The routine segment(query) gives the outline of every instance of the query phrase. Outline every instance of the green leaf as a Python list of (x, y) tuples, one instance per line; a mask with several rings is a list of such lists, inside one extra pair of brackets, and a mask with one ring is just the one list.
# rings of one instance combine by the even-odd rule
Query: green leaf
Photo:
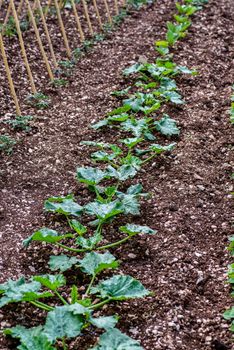
[(96, 346), (91, 349), (92, 350), (140, 350), (144, 350), (143, 349), (137, 341), (124, 334), (117, 329), (114, 328), (109, 330), (100, 336), (99, 342)]
[(136, 175), (137, 171), (136, 167), (129, 165), (126, 164), (119, 167), (117, 170), (111, 166), (108, 166), (106, 172), (109, 177), (112, 177), (117, 179), (120, 181), (125, 181), (130, 178), (134, 177)]
[(119, 192), (117, 196), (120, 199), (124, 213), (127, 215), (127, 214), (138, 215), (140, 214), (140, 204), (138, 201), (138, 196), (137, 196), (134, 194), (127, 194), (120, 192)]
[(127, 233), (130, 237), (131, 236), (138, 234), (156, 234), (157, 232), (157, 231), (152, 229), (147, 226), (144, 226), (132, 224), (127, 224), (124, 226), (122, 226), (119, 228), (121, 232)]
[(167, 100), (173, 103), (178, 104), (184, 104), (184, 100), (183, 102), (181, 95), (175, 91), (165, 91), (163, 94), (163, 95), (166, 99)]
[(110, 269), (109, 268), (113, 269), (118, 267), (118, 263), (113, 255), (110, 252), (102, 253), (91, 252), (86, 254), (82, 260), (79, 260), (79, 265), (82, 271), (90, 275), (95, 275), (101, 272), (106, 269)]
[(223, 317), (227, 320), (229, 320), (234, 319), (234, 306), (232, 306), (232, 307), (224, 312)]
[(110, 92), (112, 93), (110, 94), (118, 97), (121, 97), (127, 95), (128, 95), (128, 93), (131, 88), (131, 87), (132, 86), (128, 87), (122, 90)]
[(156, 41), (155, 43), (155, 47), (158, 52), (163, 56), (167, 55), (169, 53), (169, 49), (168, 46), (169, 46), (167, 41)]
[(74, 220), (70, 220), (69, 222), (72, 227), (76, 232), (78, 234), (82, 236), (83, 234), (87, 232), (87, 228), (84, 226), (78, 221), (73, 219)]
[(81, 206), (74, 201), (74, 199), (73, 195), (68, 195), (65, 197), (52, 197), (45, 201), (44, 206), (45, 209), (50, 212), (54, 212), (68, 216), (71, 215), (76, 216), (80, 216), (83, 210), (82, 206)]
[(78, 291), (78, 287), (75, 285), (73, 285), (71, 289), (71, 304), (77, 303), (79, 296)]
[(196, 70), (191, 70), (185, 66), (178, 66), (177, 68), (181, 73), (186, 74), (197, 75), (197, 74)]
[(79, 314), (74, 314), (72, 307), (77, 304), (61, 306), (55, 308), (54, 310), (49, 312), (47, 316), (44, 331), (50, 341), (54, 342), (58, 339), (67, 338), (71, 338), (75, 337), (79, 335), (84, 324), (84, 317)]
[(160, 120), (154, 123), (156, 127), (156, 129), (164, 135), (166, 136), (179, 135), (179, 130), (174, 119), (171, 119), (168, 115), (164, 114), (163, 118)]
[(63, 255), (54, 256), (50, 256), (49, 265), (50, 269), (53, 271), (59, 270), (62, 272), (66, 271), (72, 267), (73, 265), (77, 264), (78, 260), (76, 257), (70, 257), (66, 255), (62, 254)]
[(175, 147), (176, 143), (172, 143), (166, 146), (164, 146), (157, 144), (153, 144), (148, 148), (152, 151), (158, 154), (160, 154), (167, 151), (172, 151)]
[(116, 316), (100, 316), (102, 317), (95, 318), (91, 317), (89, 321), (90, 321), (90, 323), (98, 328), (101, 328), (107, 330), (114, 328), (118, 321), (118, 317)]
[(90, 203), (85, 206), (85, 210), (87, 214), (96, 216), (96, 217), (102, 221), (106, 221), (106, 220), (115, 216), (119, 214), (123, 211), (121, 207), (121, 203), (118, 201), (117, 200), (107, 203), (102, 203), (98, 201), (95, 201)]
[(79, 167), (81, 168), (77, 168), (77, 177), (79, 181), (84, 183), (88, 185), (95, 185), (97, 184), (104, 179), (105, 179), (106, 175), (106, 173), (98, 168), (88, 167)]
[(17, 349), (22, 350), (56, 350), (43, 332), (43, 330), (42, 326), (35, 327), (31, 328), (28, 329), (22, 326), (17, 326), (12, 328), (3, 330), (5, 335), (9, 335), (14, 338), (20, 339), (21, 343), (22, 344), (17, 347)]
[(96, 123), (91, 125), (92, 128), (96, 130), (104, 126), (108, 125), (108, 119), (106, 118), (107, 119), (103, 119)]
[(10, 279), (6, 282), (2, 284), (0, 284), (0, 292), (3, 296), (0, 300), (0, 307), (2, 307), (7, 304), (12, 303), (26, 301), (32, 301), (36, 300), (40, 298), (44, 298), (52, 296), (52, 294), (48, 292), (40, 293), (37, 292), (41, 289), (41, 284), (38, 282), (34, 281), (26, 282), (24, 277), (22, 277), (15, 281)]
[(55, 291), (59, 288), (65, 285), (66, 285), (66, 281), (65, 277), (61, 274), (54, 275), (46, 274), (45, 275), (35, 276), (34, 275), (33, 280), (38, 282), (45, 287), (53, 291)]
[(115, 275), (109, 279), (102, 281), (96, 286), (91, 289), (91, 294), (98, 294), (102, 298), (109, 298), (112, 300), (123, 300), (131, 298), (139, 298), (144, 297), (150, 294), (150, 293), (139, 281), (135, 279), (130, 276), (122, 275)]
[(126, 121), (129, 117), (130, 116), (126, 113), (120, 113), (122, 114), (111, 115), (108, 117), (108, 121), (113, 122), (122, 122)]
[(120, 114), (127, 112), (132, 108), (129, 106), (125, 105), (120, 107), (119, 107), (115, 109), (108, 113), (108, 116), (122, 115)]
[(136, 185), (131, 185), (127, 190), (127, 194), (134, 195), (142, 195), (144, 196), (149, 194), (145, 193), (142, 193), (143, 187), (141, 184), (134, 184)]
[(143, 64), (139, 63), (137, 63), (123, 70), (123, 74), (127, 76), (131, 74), (139, 72), (143, 66)]
[(102, 234), (101, 236), (100, 232), (95, 232), (95, 234), (89, 238), (79, 237), (76, 240), (76, 244), (81, 246), (84, 249), (90, 249), (90, 250), (94, 248), (102, 239)]
[(24, 247), (28, 247), (29, 244), (33, 241), (38, 241), (50, 243), (55, 243), (60, 241), (65, 238), (71, 237), (74, 236), (70, 234), (60, 235), (57, 231), (47, 228), (42, 228), (40, 229), (32, 234), (32, 235), (23, 241), (23, 243)]
[(135, 138), (131, 138), (121, 139), (120, 141), (125, 144), (128, 148), (132, 148), (139, 143), (143, 141), (143, 139), (142, 138), (134, 137)]

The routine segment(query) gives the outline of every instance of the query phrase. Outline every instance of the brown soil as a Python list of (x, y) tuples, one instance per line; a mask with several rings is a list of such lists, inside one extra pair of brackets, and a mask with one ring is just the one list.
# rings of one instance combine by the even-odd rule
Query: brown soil
[[(198, 68), (199, 77), (182, 77), (178, 84), (188, 103), (181, 108), (168, 107), (168, 113), (179, 122), (182, 131), (176, 148), (171, 156), (160, 159), (139, 175), (136, 181), (142, 182), (145, 190), (152, 193), (152, 199), (142, 206), (142, 216), (134, 221), (158, 229), (158, 234), (149, 238), (139, 238), (116, 250), (115, 254), (122, 261), (121, 270), (138, 278), (156, 295), (144, 301), (140, 300), (113, 305), (113, 311), (121, 314), (120, 328), (127, 333), (140, 341), (146, 350), (220, 350), (231, 349), (231, 338), (226, 321), (222, 320), (222, 312), (230, 304), (229, 287), (225, 282), (229, 258), (225, 248), (231, 231), (231, 196), (232, 184), (230, 178), (232, 170), (232, 131), (228, 113), (234, 73), (234, 5), (232, 0), (211, 0), (208, 6), (195, 16), (188, 36), (175, 49), (175, 58), (178, 63)], [(91, 121), (97, 120), (116, 105), (116, 100), (109, 95), (112, 90), (122, 88), (125, 83), (121, 76), (121, 70), (145, 54), (149, 60), (154, 57), (153, 42), (158, 39), (162, 39), (165, 32), (165, 22), (170, 19), (174, 9), (174, 1), (164, 0), (158, 4), (127, 19), (122, 27), (111, 37), (97, 46), (94, 51), (79, 63), (70, 86), (62, 90), (59, 96), (54, 96), (52, 108), (39, 113), (32, 132), (15, 149), (13, 155), (2, 159), (1, 174), (2, 188), (1, 197), (1, 244), (0, 277), (3, 282), (8, 278), (43, 271), (50, 252), (35, 245), (28, 252), (23, 250), (20, 242), (37, 228), (52, 223), (52, 218), (43, 213), (43, 202), (48, 196), (66, 194), (72, 192), (83, 198), (85, 191), (73, 180), (76, 166), (90, 164), (86, 148), (79, 145), (80, 140), (100, 138), (111, 140), (114, 136), (107, 133), (97, 134), (88, 128)], [(2, 327), (22, 322), (28, 326), (36, 323), (37, 317), (33, 318), (30, 310), (26, 311), (22, 319), (22, 309), (12, 307), (1, 311)], [(88, 337), (70, 346), (80, 350), (88, 347), (90, 343)], [(1, 350), (16, 349), (12, 342), (2, 339)]]

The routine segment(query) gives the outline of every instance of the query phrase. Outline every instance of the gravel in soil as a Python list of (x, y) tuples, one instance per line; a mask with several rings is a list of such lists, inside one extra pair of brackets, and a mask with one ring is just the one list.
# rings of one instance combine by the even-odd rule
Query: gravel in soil
[[(229, 257), (225, 249), (231, 230), (231, 182), (233, 137), (228, 113), (234, 73), (234, 44), (233, 40), (234, 24), (234, 3), (230, 0), (211, 0), (206, 8), (195, 16), (188, 36), (175, 48), (175, 59), (178, 63), (197, 68), (199, 75), (195, 77), (184, 77), (179, 79), (178, 84), (188, 103), (182, 107), (169, 106), (167, 112), (178, 121), (181, 131), (175, 151), (169, 156), (160, 158), (142, 172), (136, 180), (144, 185), (144, 190), (152, 193), (151, 200), (142, 206), (142, 216), (135, 221), (159, 230), (157, 236), (139, 238), (114, 251), (118, 258), (122, 261), (121, 270), (138, 278), (156, 294), (144, 300), (136, 300), (112, 306), (112, 311), (121, 314), (120, 328), (141, 342), (145, 349), (164, 350), (190, 350), (231, 349), (231, 335), (226, 322), (222, 318), (222, 312), (230, 304), (229, 287), (225, 282)], [(1, 244), (0, 277), (2, 281), (24, 274), (32, 274), (42, 269), (48, 258), (49, 251), (36, 245), (27, 252), (22, 250), (21, 241), (37, 228), (51, 221), (43, 212), (43, 200), (50, 196), (73, 192), (82, 197), (84, 190), (75, 183), (74, 174), (76, 166), (89, 165), (88, 150), (78, 144), (81, 140), (101, 137), (110, 140), (115, 138), (107, 132), (101, 136), (88, 128), (89, 124), (99, 119), (116, 105), (116, 100), (109, 93), (126, 85), (121, 76), (121, 70), (144, 55), (150, 60), (155, 56), (153, 45), (155, 40), (162, 39), (165, 32), (165, 24), (174, 11), (174, 1), (164, 0), (149, 9), (127, 19), (122, 27), (108, 40), (97, 45), (94, 51), (79, 63), (70, 86), (61, 91), (60, 96), (54, 96), (52, 109), (38, 113), (34, 127), (36, 132), (30, 134), (16, 147), (12, 156), (1, 159)], [(14, 308), (0, 311), (1, 327), (5, 327), (22, 321), (22, 310)], [(89, 337), (70, 344), (70, 348), (83, 349), (89, 345)], [(23, 316), (25, 326), (37, 323), (38, 316), (32, 317), (29, 309)], [(14, 349), (14, 343), (1, 339), (1, 350)]]

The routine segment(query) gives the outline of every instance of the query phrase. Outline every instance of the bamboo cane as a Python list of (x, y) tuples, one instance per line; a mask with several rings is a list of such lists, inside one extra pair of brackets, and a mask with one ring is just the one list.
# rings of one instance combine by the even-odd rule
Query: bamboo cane
[(104, 0), (104, 3), (107, 14), (108, 20), (111, 25), (112, 23), (112, 18), (110, 14), (109, 6), (108, 5), (107, 0)]
[(13, 15), (15, 22), (16, 27), (18, 36), (19, 38), (20, 45), (23, 58), (26, 68), (27, 72), (30, 82), (32, 91), (35, 95), (36, 91), (36, 89), (30, 66), (28, 61), (24, 43), (20, 26), (17, 14), (14, 3), (14, 0), (10, 0), (10, 2), (12, 9)]
[(98, 20), (99, 25), (101, 29), (103, 29), (103, 25), (101, 19), (100, 14), (98, 9), (96, 0), (93, 0), (93, 2), (95, 10)]
[(29, 0), (25, 0), (28, 8), (30, 18), (32, 22), (32, 23), (35, 33), (38, 43), (41, 53), (43, 59), (47, 69), (49, 76), (51, 80), (54, 80), (54, 78), (49, 62), (45, 51), (43, 46), (39, 32), (37, 26), (32, 10)]
[(20, 0), (19, 7), (18, 5), (17, 12), (17, 13), (19, 17), (22, 10), (24, 0)]
[(68, 40), (65, 29), (62, 19), (59, 6), (57, 0), (54, 0), (57, 14), (59, 23), (63, 38), (67, 54), (69, 58), (70, 58), (72, 54), (71, 51), (68, 41)]
[(9, 19), (10, 14), (11, 10), (11, 3), (9, 3), (7, 10), (6, 16), (4, 20), (3, 27), (4, 29)]
[(86, 0), (82, 0), (82, 2), (84, 9), (86, 19), (88, 24), (89, 30), (91, 35), (95, 34), (94, 33), (90, 19), (87, 6)]
[(114, 0), (115, 8), (116, 15), (119, 15), (119, 9), (118, 4), (118, 0)]
[(75, 17), (75, 18), (77, 25), (78, 30), (80, 35), (81, 41), (82, 43), (85, 40), (84, 33), (81, 26), (80, 19), (77, 12), (76, 6), (74, 0), (71, 0), (71, 5), (72, 3), (73, 10)]
[(43, 11), (42, 7), (41, 6), (40, 0), (36, 0), (39, 11), (39, 13), (41, 17), (42, 21), (46, 36), (48, 42), (49, 48), (53, 62), (53, 63), (56, 69), (58, 66), (58, 64), (55, 55), (54, 50), (50, 36), (48, 28)]
[(16, 94), (14, 85), (11, 74), (7, 58), (4, 45), (3, 40), (2, 34), (0, 32), (0, 48), (3, 59), (4, 64), (6, 72), (9, 85), (11, 94), (13, 98), (15, 104), (16, 110), (17, 115), (21, 115), (21, 112), (17, 96)]

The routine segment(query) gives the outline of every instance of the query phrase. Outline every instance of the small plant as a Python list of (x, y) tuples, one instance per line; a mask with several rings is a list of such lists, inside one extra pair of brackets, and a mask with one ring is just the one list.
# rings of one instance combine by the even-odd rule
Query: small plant
[(43, 94), (44, 93), (37, 92), (39, 93), (31, 94), (26, 98), (27, 103), (34, 107), (38, 108), (39, 109), (44, 109), (49, 107), (50, 101), (49, 97), (48, 96)]
[(5, 123), (10, 125), (14, 128), (13, 129), (26, 131), (26, 132), (30, 131), (31, 128), (29, 124), (30, 121), (34, 119), (33, 118), (32, 116), (16, 116), (15, 119), (7, 120), (6, 119)]
[(63, 87), (68, 85), (68, 81), (64, 79), (55, 79), (50, 83), (55, 87)]
[(7, 135), (0, 135), (0, 152), (4, 152), (9, 155), (10, 154), (12, 153), (13, 147), (16, 143), (16, 141), (9, 136)]

